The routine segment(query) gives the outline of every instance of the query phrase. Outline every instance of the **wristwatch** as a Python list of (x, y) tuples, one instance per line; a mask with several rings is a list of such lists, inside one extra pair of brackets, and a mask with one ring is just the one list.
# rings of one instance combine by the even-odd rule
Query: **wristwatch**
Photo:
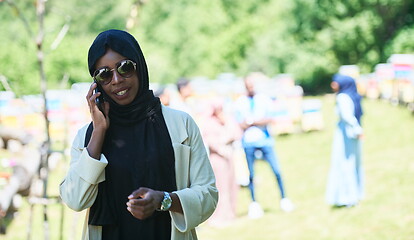
[(168, 192), (164, 192), (164, 197), (161, 203), (161, 205), (159, 209), (155, 209), (158, 211), (168, 211), (170, 208), (172, 204), (172, 199), (169, 193)]

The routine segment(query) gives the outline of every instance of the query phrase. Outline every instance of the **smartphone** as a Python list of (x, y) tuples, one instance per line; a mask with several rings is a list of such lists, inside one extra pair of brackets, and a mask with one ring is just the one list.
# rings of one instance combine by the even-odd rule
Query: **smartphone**
[[(97, 106), (100, 110), (103, 114), (104, 113), (103, 106), (104, 101), (105, 101), (103, 96), (102, 93), (101, 94), (101, 95), (95, 99), (95, 102)], [(102, 92), (100, 90), (98, 86), (94, 89), (94, 93)]]

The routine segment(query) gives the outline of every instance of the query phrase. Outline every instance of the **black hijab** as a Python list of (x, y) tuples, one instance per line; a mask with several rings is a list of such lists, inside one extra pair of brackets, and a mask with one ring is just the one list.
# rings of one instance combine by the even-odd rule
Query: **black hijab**
[[(105, 170), (105, 181), (99, 184), (97, 197), (90, 211), (89, 224), (103, 226), (103, 239), (137, 239), (138, 235), (142, 239), (170, 239), (171, 227), (171, 219), (168, 212), (156, 212), (150, 217), (144, 220), (139, 220), (133, 217), (126, 209), (127, 196), (140, 187), (147, 187), (155, 190), (171, 192), (176, 190), (175, 167), (174, 154), (169, 134), (161, 109), (161, 104), (159, 98), (154, 97), (153, 93), (149, 88), (148, 72), (145, 59), (138, 43), (133, 36), (124, 31), (116, 30), (109, 30), (99, 34), (89, 49), (88, 58), (88, 65), (91, 76), (94, 74), (96, 61), (103, 56), (108, 48), (137, 63), (137, 73), (139, 84), (139, 90), (137, 96), (129, 105), (119, 105), (114, 101), (101, 89), (102, 94), (110, 106), (109, 116), (110, 124), (106, 134), (102, 152), (108, 160), (108, 164)], [(91, 123), (88, 128), (85, 140), (85, 147), (89, 142), (93, 128)]]

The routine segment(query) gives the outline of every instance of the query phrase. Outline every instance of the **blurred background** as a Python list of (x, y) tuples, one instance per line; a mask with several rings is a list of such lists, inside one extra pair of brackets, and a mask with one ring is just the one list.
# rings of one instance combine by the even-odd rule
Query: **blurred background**
[[(410, 0), (351, 0), (347, 1), (331, 0), (204, 0), (194, 1), (182, 0), (170, 1), (152, 0), (103, 2), (94, 0), (78, 1), (28, 1), (0, 0), (0, 131), (2, 146), (0, 152), (0, 239), (79, 239), (84, 213), (75, 213), (62, 204), (58, 195), (58, 187), (69, 165), (69, 150), (73, 138), (80, 127), (91, 122), (85, 99), (91, 80), (87, 68), (87, 50), (99, 32), (112, 28), (128, 30), (140, 43), (148, 64), (151, 86), (154, 91), (167, 90), (172, 101), (179, 96), (175, 84), (180, 77), (187, 77), (191, 83), (195, 119), (201, 125), (204, 100), (214, 96), (223, 97), (227, 113), (232, 114), (234, 99), (245, 93), (242, 78), (253, 71), (258, 77), (257, 91), (271, 95), (274, 120), (272, 131), (289, 195), (297, 209), (290, 213), (282, 213), (278, 207), (279, 198), (269, 167), (263, 162), (258, 162), (258, 196), (265, 211), (264, 218), (252, 220), (246, 217), (249, 195), (245, 185), (246, 168), (243, 154), (236, 151), (236, 173), (239, 185), (236, 219), (229, 225), (219, 227), (202, 224), (197, 231), (201, 239), (414, 239), (414, 208), (413, 204), (414, 158), (414, 2)], [(351, 76), (356, 80), (359, 92), (363, 97), (365, 138), (363, 156), (366, 173), (366, 198), (355, 208), (334, 210), (323, 201), (330, 160), (331, 143), (336, 120), (334, 113), (335, 100), (329, 86), (333, 74), (340, 72)]]

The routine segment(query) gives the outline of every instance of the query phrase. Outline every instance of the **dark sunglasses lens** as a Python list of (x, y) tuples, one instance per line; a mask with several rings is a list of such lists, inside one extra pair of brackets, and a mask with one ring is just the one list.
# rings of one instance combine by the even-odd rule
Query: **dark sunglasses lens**
[(112, 71), (111, 71), (107, 68), (103, 68), (98, 70), (95, 72), (95, 80), (100, 83), (105, 85), (106, 84), (110, 82), (112, 78)]
[(118, 73), (124, 77), (129, 77), (134, 73), (135, 69), (134, 63), (132, 61), (128, 60), (121, 62), (119, 67), (117, 69)]

